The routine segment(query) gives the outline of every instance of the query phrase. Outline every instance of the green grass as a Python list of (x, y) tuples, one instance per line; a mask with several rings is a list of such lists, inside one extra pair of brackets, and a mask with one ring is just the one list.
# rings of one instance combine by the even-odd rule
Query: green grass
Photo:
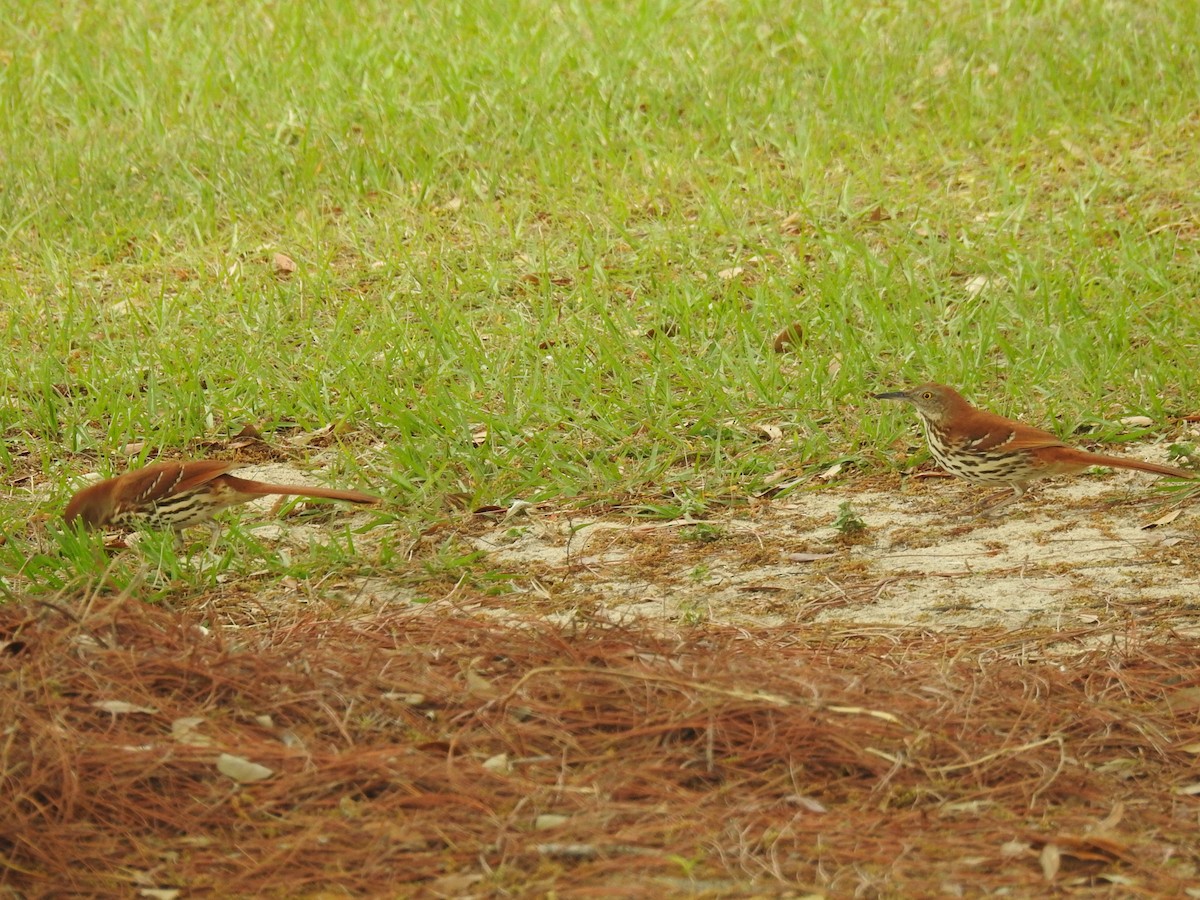
[[(449, 500), (695, 508), (745, 497), (779, 468), (813, 469), (846, 457), (881, 468), (910, 419), (865, 397), (870, 390), (928, 378), (950, 382), (991, 407), (1044, 423), (1194, 411), (1200, 278), (1195, 172), (1200, 171), (1200, 9), (1187, 2), (855, 3), (461, 3), (457, 4), (185, 2), (151, 5), (118, 0), (101, 4), (29, 2), (0, 23), (0, 371), (5, 401), (0, 464), (20, 476), (0, 503), (0, 526), (11, 536), (0, 567), (15, 574), (23, 557), (56, 552), (23, 524), (39, 509), (56, 516), (77, 472), (125, 468), (118, 447), (144, 440), (149, 455), (238, 431), (246, 422), (311, 429), (345, 422), (334, 480), (383, 490), (411, 529), (445, 514)], [(806, 340), (794, 354), (774, 354), (772, 336), (796, 320)], [(299, 271), (283, 280), (271, 266), (276, 251), (294, 258)], [(308, 566), (355, 565), (348, 553), (309, 558)], [(778, 424), (784, 440), (763, 443), (752, 425)], [(23, 491), (31, 476), (53, 495), (45, 504)]]

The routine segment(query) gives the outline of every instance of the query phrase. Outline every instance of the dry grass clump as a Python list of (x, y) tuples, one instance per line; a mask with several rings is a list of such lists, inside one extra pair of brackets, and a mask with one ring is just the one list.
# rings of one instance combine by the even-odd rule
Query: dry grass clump
[(1146, 642), (1120, 635), (1101, 649), (1049, 655), (1047, 634), (983, 633), (873, 637), (707, 629), (672, 635), (602, 623), (508, 623), (401, 613), (335, 621), (311, 613), (242, 628), (204, 627), (198, 618), (123, 599), (78, 614), (61, 603), (0, 606), (0, 675), (3, 679), (0, 884), (30, 896), (53, 893), (174, 895), (174, 891), (298, 896), (330, 890), (372, 894), (484, 895), (515, 888), (573, 896), (652, 884), (659, 892), (745, 893), (785, 888), (905, 896), (1047, 891), (1122, 896), (1180, 892), (1197, 878), (1199, 667), (1193, 641)]

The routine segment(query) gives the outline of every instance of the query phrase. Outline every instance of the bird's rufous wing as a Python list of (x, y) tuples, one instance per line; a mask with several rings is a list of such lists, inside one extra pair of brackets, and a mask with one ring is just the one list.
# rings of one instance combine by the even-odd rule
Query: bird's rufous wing
[(215, 460), (203, 460), (190, 462), (180, 462), (172, 461), (159, 463), (124, 474), (120, 493), (122, 504), (140, 505), (154, 503), (168, 496), (189, 492), (240, 466), (236, 462)]
[(1001, 448), (1006, 451), (1033, 450), (1044, 448), (1069, 446), (1052, 433), (1039, 429), (996, 415), (980, 411), (973, 417), (969, 428), (963, 437), (971, 449), (984, 452)]

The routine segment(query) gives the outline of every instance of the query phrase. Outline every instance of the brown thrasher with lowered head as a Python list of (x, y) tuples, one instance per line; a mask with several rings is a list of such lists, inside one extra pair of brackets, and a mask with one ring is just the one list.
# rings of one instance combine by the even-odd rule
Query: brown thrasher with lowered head
[(79, 519), (88, 528), (147, 525), (156, 528), (171, 528), (178, 532), (193, 525), (210, 524), (213, 517), (225, 508), (268, 495), (296, 495), (305, 497), (340, 500), (361, 504), (378, 502), (379, 498), (357, 491), (295, 485), (270, 484), (236, 477), (228, 473), (242, 466), (237, 462), (205, 460), (190, 462), (162, 462), (116, 476), (81, 489), (69, 501), (63, 516), (69, 525)]
[(1028, 482), (1056, 475), (1077, 473), (1091, 466), (1117, 467), (1182, 478), (1194, 478), (1195, 474), (1175, 467), (1094, 453), (1071, 447), (1050, 433), (974, 407), (952, 388), (929, 382), (909, 390), (873, 394), (873, 398), (901, 400), (912, 404), (921, 420), (931, 453), (938, 464), (952, 474), (974, 483), (1009, 486), (1015, 493), (995, 506), (1001, 506), (1020, 498)]

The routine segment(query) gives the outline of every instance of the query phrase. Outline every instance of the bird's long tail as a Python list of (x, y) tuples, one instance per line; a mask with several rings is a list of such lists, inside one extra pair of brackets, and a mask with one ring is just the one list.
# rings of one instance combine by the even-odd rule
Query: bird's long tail
[(1131, 458), (1110, 456), (1072, 448), (1063, 448), (1056, 454), (1061, 461), (1069, 464), (1071, 468), (1081, 469), (1090, 466), (1103, 466), (1130, 469), (1170, 477), (1189, 479), (1197, 479), (1197, 473), (1177, 467), (1153, 463)]
[(360, 504), (379, 503), (380, 498), (358, 491), (299, 485), (274, 484), (239, 478), (231, 475), (226, 475), (222, 478), (234, 489), (244, 494), (260, 496), (273, 495), (292, 495), (313, 498), (338, 500)]

